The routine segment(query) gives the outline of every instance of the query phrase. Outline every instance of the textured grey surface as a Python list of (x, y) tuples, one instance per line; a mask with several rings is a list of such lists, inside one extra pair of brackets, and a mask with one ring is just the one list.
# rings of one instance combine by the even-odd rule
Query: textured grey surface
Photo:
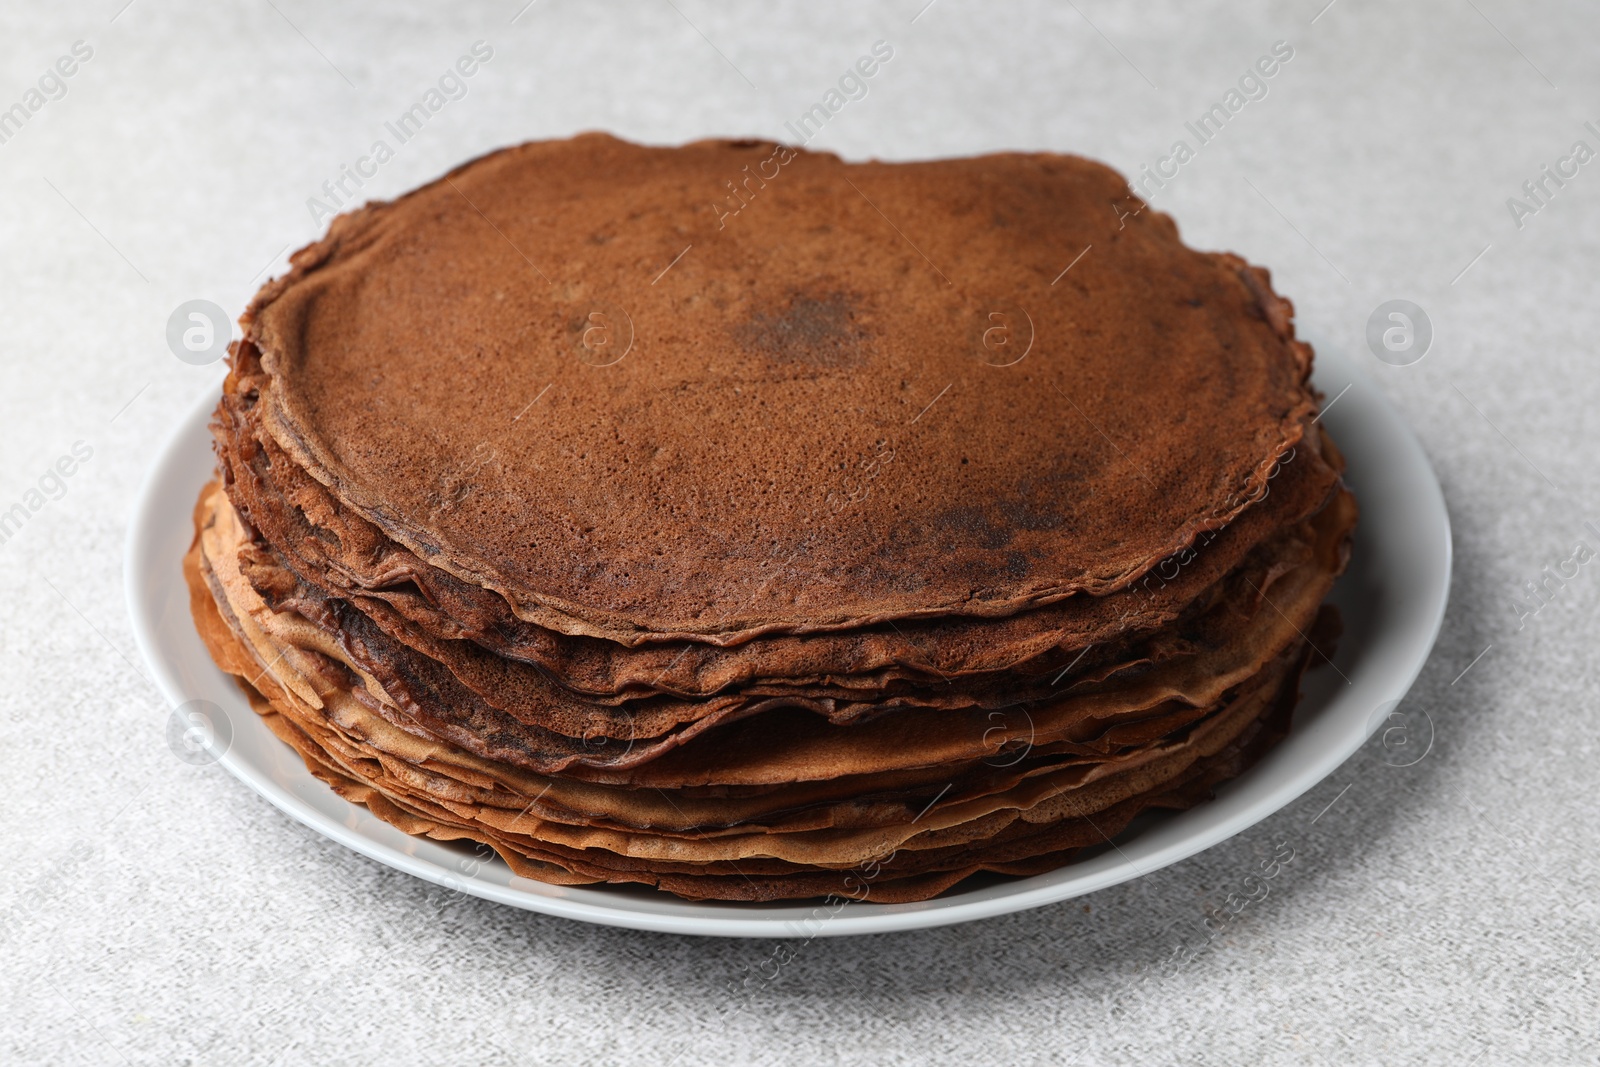
[[(0, 510), (21, 499), (77, 440), (94, 453), (0, 550), (0, 781), (8, 814), (0, 913), (0, 1061), (52, 1063), (1357, 1063), (1593, 1063), (1597, 1055), (1596, 622), (1600, 567), (1587, 565), (1519, 629), (1518, 590), (1569, 555), (1595, 513), (1600, 162), (1587, 164), (1519, 229), (1505, 201), (1581, 139), (1600, 150), (1600, 22), (1583, 3), (1337, 3), (990, 5), (958, 0), (729, 9), (694, 0), (583, 9), (560, 0), (482, 4), (389, 4), (376, 16), (295, 0), (231, 5), (103, 0), (79, 5), (7, 5), (0, 43), (0, 108), (17, 101), (80, 38), (95, 54), (0, 151)], [(495, 145), (598, 128), (654, 143), (741, 133), (777, 136), (879, 38), (896, 56), (815, 142), (849, 156), (909, 158), (1007, 148), (1075, 150), (1132, 171), (1154, 161), (1278, 39), (1295, 57), (1155, 198), (1197, 246), (1231, 248), (1271, 267), (1313, 341), (1357, 353), (1409, 418), (1436, 464), (1455, 521), (1456, 572), (1444, 634), (1405, 707), (1435, 734), (1427, 756), (1410, 767), (1377, 740), (1299, 802), (1239, 838), (1155, 875), (1077, 901), (960, 928), (808, 945), (775, 970), (771, 943), (697, 940), (588, 927), (438, 894), (294, 825), (216, 767), (180, 763), (163, 740), (169, 710), (143, 676), (123, 606), (120, 548), (139, 479), (174, 421), (221, 373), (180, 363), (165, 346), (165, 320), (181, 301), (204, 297), (236, 312), (267, 269), (317, 232), (306, 203), (479, 38), (495, 56), (362, 191), (387, 197)], [(1437, 334), (1420, 363), (1389, 367), (1365, 351), (1368, 314), (1397, 296), (1422, 304)], [(1295, 852), (1269, 890), (1211, 939), (1200, 924), (1281, 841)]]

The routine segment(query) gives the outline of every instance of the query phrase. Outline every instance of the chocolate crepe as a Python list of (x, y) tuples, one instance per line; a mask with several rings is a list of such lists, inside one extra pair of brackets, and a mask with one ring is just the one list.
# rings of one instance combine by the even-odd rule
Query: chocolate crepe
[[(925, 899), (975, 873), (1036, 874), (1110, 839), (1143, 809), (1190, 807), (1256, 759), (1286, 730), (1304, 668), (1330, 654), (1336, 624), (1322, 602), (1347, 560), (1356, 511), (1308, 382), (1312, 356), (1264, 272), (1231, 255), (1190, 251), (1164, 214), (1115, 211), (1127, 187), (1108, 169), (1077, 157), (1015, 154), (917, 164), (847, 164), (830, 155), (737, 141), (656, 150), (591, 135), (494, 152), (409, 195), (343, 216), (250, 304), (213, 425), (220, 480), (201, 494), (187, 570), (199, 632), (272, 729), (338, 792), (409, 832), (489, 843), (519, 875), (570, 884), (633, 881), (696, 899)], [(707, 192), (756, 161), (783, 159), (735, 227), (703, 208)], [(1055, 261), (1089, 245), (1094, 258), (1066, 277)]]

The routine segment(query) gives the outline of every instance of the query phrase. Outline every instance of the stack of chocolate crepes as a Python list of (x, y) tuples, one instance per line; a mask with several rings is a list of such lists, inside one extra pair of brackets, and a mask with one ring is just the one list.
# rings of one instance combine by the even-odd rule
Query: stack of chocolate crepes
[(1015, 154), (912, 164), (856, 163), (763, 142), (706, 142), (662, 150), (593, 135), (492, 153), (405, 197), (344, 215), (247, 309), (214, 425), (221, 475), (200, 497), (188, 570), (199, 631), (272, 729), (339, 793), (408, 832), (489, 843), (519, 875), (559, 883), (641, 883), (689, 898), (768, 900), (833, 894), (890, 902), (930, 898), (974, 873), (1037, 874), (1117, 835), (1140, 810), (1196, 805), (1285, 734), (1307, 663), (1332, 651), (1322, 603), (1346, 558), (1356, 512), (1308, 382), (1312, 357), (1261, 269), (1183, 246), (1170, 219), (1139, 204), (1115, 172), (1074, 156)]

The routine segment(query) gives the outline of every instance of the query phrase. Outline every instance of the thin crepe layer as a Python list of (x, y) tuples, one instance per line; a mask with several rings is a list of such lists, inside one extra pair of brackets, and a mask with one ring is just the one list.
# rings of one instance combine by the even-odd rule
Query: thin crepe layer
[[(693, 639), (738, 642), (760, 633), (808, 633), (954, 615), (997, 619), (1079, 594), (1111, 594), (1246, 510), (1314, 414), (1309, 348), (1292, 338), (1291, 307), (1242, 259), (1188, 250), (1164, 213), (1117, 211), (1127, 183), (1104, 166), (1071, 156), (1021, 153), (907, 164), (847, 164), (830, 155), (735, 141), (653, 149), (591, 135), (493, 152), (402, 198), (342, 216), (250, 305), (245, 339), (262, 352), (261, 419), (274, 439), (335, 497), (427, 563), (504, 598), (519, 618), (551, 630), (628, 642)], [(728, 176), (777, 152), (784, 177), (763, 184), (760, 205), (724, 228), (706, 203)], [(1001, 367), (983, 344), (996, 314), (1029, 340), (1026, 357)], [(1059, 286), (1061, 249), (1094, 249)], [(643, 279), (689, 246), (694, 250), (655, 286)], [(909, 224), (924, 259), (884, 221)], [(937, 394), (936, 418), (916, 418)]]

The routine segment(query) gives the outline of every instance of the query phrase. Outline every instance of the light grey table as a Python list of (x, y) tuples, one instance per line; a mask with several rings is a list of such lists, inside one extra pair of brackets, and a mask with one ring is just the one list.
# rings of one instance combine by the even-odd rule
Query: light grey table
[[(1600, 551), (1595, 512), (1600, 162), (1577, 163), (1574, 142), (1600, 147), (1600, 16), (1583, 3), (1444, 2), (991, 4), (949, 0), (738, 8), (688, 0), (592, 8), (558, 0), (388, 4), (372, 15), (299, 0), (217, 4), (98, 0), (75, 5), (7, 5), (0, 35), (0, 108), (24, 105), (0, 147), (0, 510), (42, 496), (25, 525), (0, 544), (0, 771), (6, 815), (0, 930), (0, 1062), (92, 1064), (445, 1063), (1593, 1063), (1597, 1052), (1596, 626), (1600, 565), (1584, 564), (1542, 604), (1522, 592), (1585, 544)], [(322, 228), (316, 201), (382, 138), (395, 150), (352, 197), (392, 196), (494, 146), (596, 128), (651, 142), (785, 131), (880, 39), (894, 55), (812, 142), (850, 157), (914, 158), (1007, 149), (1061, 149), (1174, 175), (1150, 195), (1198, 247), (1234, 249), (1271, 268), (1312, 340), (1359, 355), (1409, 418), (1436, 464), (1455, 522), (1457, 569), (1443, 637), (1406, 706), (1433, 726), (1432, 750), (1408, 767), (1375, 742), (1299, 802), (1250, 832), (1178, 866), (1082, 900), (951, 930), (810, 944), (777, 976), (732, 997), (773, 946), (598, 929), (461, 899), (436, 908), (426, 886), (336, 847), (282, 816), (218, 768), (181, 763), (163, 740), (169, 710), (144, 677), (123, 608), (121, 548), (139, 479), (174, 421), (222, 372), (177, 361), (164, 340), (168, 315), (192, 298), (239, 310), (258, 283)], [(1179, 965), (1173, 947), (1280, 841), (1296, 854), (1267, 897)], [(1391, 298), (1419, 304), (1434, 332), (1424, 359), (1397, 367), (1367, 350), (1367, 319)], [(481, 40), (493, 54), (403, 145), (387, 128)], [(1188, 128), (1282, 40), (1293, 53), (1204, 144)], [(1528, 197), (1545, 164), (1570, 175)]]

